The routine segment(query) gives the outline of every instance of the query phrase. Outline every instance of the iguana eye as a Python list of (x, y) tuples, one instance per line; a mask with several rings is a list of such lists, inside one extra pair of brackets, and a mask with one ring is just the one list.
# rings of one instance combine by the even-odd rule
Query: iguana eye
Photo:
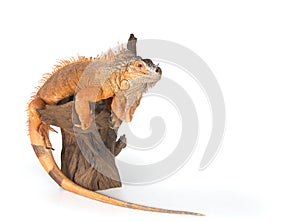
[(146, 67), (143, 62), (137, 61), (136, 61), (134, 65), (136, 65), (134, 66), (141, 70), (145, 70), (146, 68)]

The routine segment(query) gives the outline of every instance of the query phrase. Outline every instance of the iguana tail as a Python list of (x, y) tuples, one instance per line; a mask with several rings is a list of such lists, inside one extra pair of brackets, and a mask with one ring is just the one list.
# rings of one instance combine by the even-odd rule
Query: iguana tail
[(110, 204), (123, 207), (135, 209), (148, 211), (165, 213), (180, 214), (194, 215), (199, 216), (204, 216), (203, 214), (183, 211), (170, 210), (150, 207), (130, 203), (110, 197), (84, 188), (76, 184), (65, 176), (59, 168), (56, 163), (52, 155), (52, 151), (42, 146), (32, 144), (34, 150), (41, 164), (50, 176), (56, 183), (64, 189), (71, 192), (99, 201)]

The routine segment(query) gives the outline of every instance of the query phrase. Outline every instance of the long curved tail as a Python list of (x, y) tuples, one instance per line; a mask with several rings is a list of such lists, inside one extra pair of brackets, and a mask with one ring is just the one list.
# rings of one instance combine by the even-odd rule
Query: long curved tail
[(191, 212), (183, 211), (170, 210), (158, 208), (144, 206), (136, 204), (130, 203), (120, 200), (92, 191), (91, 191), (76, 184), (65, 176), (59, 168), (56, 163), (52, 155), (52, 151), (42, 146), (31, 144), (41, 164), (53, 180), (60, 186), (64, 189), (71, 192), (99, 201), (110, 204), (123, 207), (135, 209), (148, 211), (155, 212), (167, 213), (178, 214), (184, 214), (189, 215), (204, 216), (203, 214)]

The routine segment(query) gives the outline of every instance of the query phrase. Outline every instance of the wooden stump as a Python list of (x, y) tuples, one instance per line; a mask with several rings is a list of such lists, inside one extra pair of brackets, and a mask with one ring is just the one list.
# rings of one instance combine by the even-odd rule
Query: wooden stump
[(119, 154), (122, 149), (126, 146), (126, 139), (123, 135), (117, 142), (117, 129), (113, 129), (110, 120), (111, 111), (110, 109), (111, 99), (108, 99), (94, 104), (94, 121), (89, 129), (84, 131), (79, 128), (73, 126), (78, 122), (78, 118), (74, 109), (74, 102), (71, 101), (61, 105), (48, 105), (45, 109), (40, 111), (42, 121), (50, 125), (54, 125), (61, 128), (62, 137), (61, 170), (67, 177), (76, 183), (90, 190), (101, 190), (121, 186), (119, 174), (116, 166), (114, 157)]

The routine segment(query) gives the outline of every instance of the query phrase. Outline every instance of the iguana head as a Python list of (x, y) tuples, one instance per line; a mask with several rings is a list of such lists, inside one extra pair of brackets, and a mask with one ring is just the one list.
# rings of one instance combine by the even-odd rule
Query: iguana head
[(161, 78), (162, 72), (161, 68), (157, 65), (153, 64), (152, 60), (148, 59), (143, 59), (140, 57), (132, 57), (128, 62), (125, 67), (122, 71), (119, 77), (118, 82), (119, 88), (115, 95), (111, 106), (113, 111), (119, 119), (128, 122), (132, 121), (133, 114), (135, 110), (139, 104), (142, 97), (142, 94), (155, 85)]
[(143, 59), (140, 57), (134, 57), (127, 63), (125, 68), (122, 72), (120, 76), (119, 83), (119, 89), (124, 92), (122, 93), (128, 93), (132, 91), (130, 90), (146, 90), (155, 85), (155, 83), (161, 79), (162, 72), (161, 68), (157, 65), (153, 64), (152, 60), (148, 59)]

